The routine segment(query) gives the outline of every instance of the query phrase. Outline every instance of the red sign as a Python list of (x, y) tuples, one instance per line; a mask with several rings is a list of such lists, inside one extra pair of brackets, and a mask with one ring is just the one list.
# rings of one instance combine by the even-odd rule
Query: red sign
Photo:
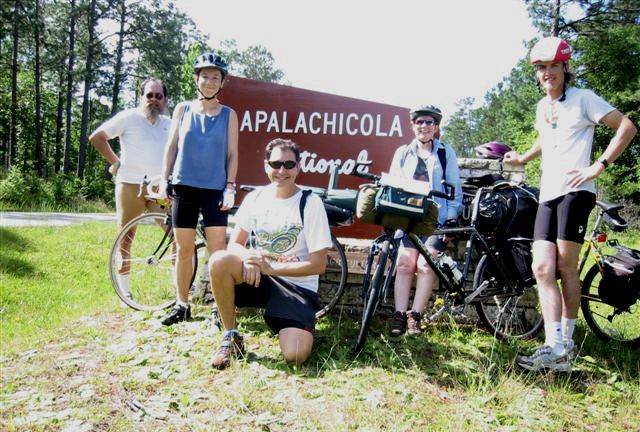
[[(412, 140), (407, 108), (366, 101), (261, 81), (230, 76), (220, 97), (221, 102), (233, 108), (238, 115), (240, 127), (238, 184), (265, 184), (267, 179), (264, 169), (264, 148), (269, 141), (275, 138), (291, 139), (301, 146), (301, 173), (296, 181), (300, 184), (327, 188), (332, 165), (340, 164), (342, 173), (351, 171), (356, 161), (373, 161), (367, 171), (378, 174), (389, 169), (392, 157), (397, 147)], [(338, 229), (337, 235), (347, 237), (370, 238), (380, 233), (380, 228), (358, 221), (353, 227)], [(357, 177), (341, 175), (338, 188), (356, 188), (365, 181)]]

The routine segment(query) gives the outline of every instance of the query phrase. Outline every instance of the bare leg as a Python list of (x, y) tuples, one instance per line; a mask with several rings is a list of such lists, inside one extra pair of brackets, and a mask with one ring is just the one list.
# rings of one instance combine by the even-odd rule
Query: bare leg
[(279, 332), (280, 346), (284, 359), (288, 363), (292, 363), (301, 364), (307, 360), (311, 353), (314, 339), (312, 333), (302, 329), (290, 327), (282, 329)]
[(235, 290), (235, 286), (243, 282), (242, 275), (242, 261), (240, 257), (227, 251), (220, 250), (213, 253), (209, 261), (209, 268), (211, 285), (216, 304), (225, 330), (236, 329)]
[(192, 262), (195, 251), (195, 229), (187, 228), (174, 228), (174, 234), (177, 246), (177, 254), (175, 278), (175, 283), (177, 287), (177, 297), (180, 302), (188, 303), (188, 299), (190, 284), (193, 273), (193, 267)]
[[(418, 271), (415, 293), (413, 303), (412, 310), (421, 314), (423, 313), (427, 303), (431, 297), (433, 289), (438, 283), (438, 277), (422, 256), (419, 256), (417, 265)], [(438, 253), (436, 250), (429, 248), (429, 252), (435, 257)]]
[(394, 295), (395, 311), (407, 312), (408, 307), (411, 287), (416, 269), (416, 262), (418, 253), (416, 249), (401, 246), (398, 252), (396, 275), (394, 289)]
[(571, 241), (562, 240), (558, 240), (558, 270), (560, 274), (562, 282), (562, 296), (563, 300), (562, 307), (562, 316), (566, 318), (575, 319), (577, 315), (580, 304), (580, 283), (578, 271), (578, 260), (582, 245)]

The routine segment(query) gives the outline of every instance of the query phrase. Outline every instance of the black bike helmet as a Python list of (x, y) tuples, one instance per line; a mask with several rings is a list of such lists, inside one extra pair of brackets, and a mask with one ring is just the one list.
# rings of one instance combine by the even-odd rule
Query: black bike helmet
[(412, 122), (418, 117), (422, 115), (427, 115), (432, 116), (436, 121), (438, 125), (441, 122), (442, 114), (440, 109), (432, 105), (422, 105), (410, 111), (410, 118)]
[(198, 56), (194, 62), (193, 67), (196, 74), (203, 68), (212, 67), (218, 69), (222, 74), (223, 81), (228, 73), (228, 66), (224, 59), (218, 55), (212, 52), (204, 53)]

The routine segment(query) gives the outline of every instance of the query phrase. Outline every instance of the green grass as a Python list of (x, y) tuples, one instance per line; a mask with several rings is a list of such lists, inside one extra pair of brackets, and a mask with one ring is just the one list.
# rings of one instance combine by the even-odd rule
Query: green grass
[(562, 430), (613, 431), (636, 430), (640, 420), (640, 353), (615, 343), (602, 343), (579, 320), (576, 337), (581, 355), (571, 374), (529, 374), (515, 366), (516, 353), (534, 348), (540, 341), (497, 341), (480, 328), (453, 323), (430, 325), (422, 336), (395, 340), (387, 339), (388, 323), (376, 318), (364, 352), (355, 358), (351, 351), (357, 331), (357, 317), (341, 312), (318, 322), (314, 352), (307, 364), (296, 367), (281, 362), (278, 345), (255, 310), (241, 312), (240, 327), (247, 338), (248, 356), (220, 373), (209, 368), (209, 358), (222, 337), (207, 327), (208, 308), (196, 307), (194, 321), (167, 328), (158, 325), (159, 313), (136, 313), (120, 308), (107, 276), (107, 259), (116, 225), (95, 223), (61, 228), (0, 228), (0, 306), (2, 353), (0, 360), (0, 430), (51, 430), (66, 429), (123, 431), (136, 430), (280, 430), (375, 431), (380, 430), (479, 431)]
[(116, 224), (89, 223), (76, 226), (57, 227), (28, 227), (18, 228), (0, 227), (0, 278), (2, 282), (0, 290), (0, 338), (4, 343), (3, 350), (23, 346), (33, 339), (55, 333), (57, 326), (81, 316), (95, 314), (116, 306), (108, 274), (108, 260), (111, 244), (116, 234)]

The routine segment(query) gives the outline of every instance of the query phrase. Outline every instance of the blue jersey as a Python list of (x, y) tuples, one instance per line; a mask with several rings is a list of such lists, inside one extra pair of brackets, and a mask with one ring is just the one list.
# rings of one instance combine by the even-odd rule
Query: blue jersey
[(228, 129), (230, 108), (223, 105), (218, 115), (214, 116), (198, 113), (193, 111), (191, 104), (186, 104), (179, 126), (178, 147), (176, 160), (174, 165), (173, 178), (173, 183), (207, 189), (224, 190), (227, 177), (226, 166), (228, 147)]

